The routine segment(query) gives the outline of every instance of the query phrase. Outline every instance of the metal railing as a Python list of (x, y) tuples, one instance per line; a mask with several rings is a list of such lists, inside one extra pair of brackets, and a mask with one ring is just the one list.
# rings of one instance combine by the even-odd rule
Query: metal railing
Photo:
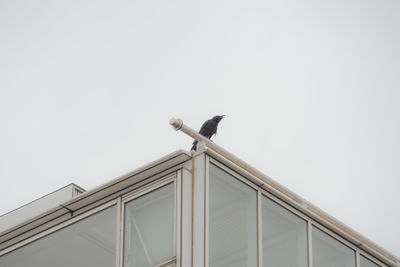
[(382, 260), (386, 263), (392, 266), (400, 266), (400, 259), (399, 259), (387, 251), (348, 227), (336, 219), (332, 217), (317, 207), (308, 202), (282, 185), (276, 182), (266, 175), (251, 166), (226, 150), (211, 141), (183, 123), (182, 119), (171, 118), (169, 122), (176, 131), (180, 130), (199, 142), (198, 146), (200, 151), (205, 150), (205, 146), (213, 152), (224, 158), (228, 161), (236, 165), (250, 176), (253, 176), (253, 180), (257, 181), (258, 186), (270, 192), (309, 216), (313, 219), (349, 240), (359, 248), (361, 248)]

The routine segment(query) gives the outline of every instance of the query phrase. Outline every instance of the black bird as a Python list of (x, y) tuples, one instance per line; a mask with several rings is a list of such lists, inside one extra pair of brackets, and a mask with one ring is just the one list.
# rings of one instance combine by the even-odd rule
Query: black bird
[[(212, 136), (217, 133), (217, 129), (219, 122), (226, 116), (224, 115), (219, 116), (217, 115), (203, 123), (203, 124), (200, 129), (199, 134), (200, 134), (209, 139), (211, 139)], [(192, 150), (196, 151), (197, 149), (197, 145), (198, 141), (196, 140), (195, 140), (191, 149)]]

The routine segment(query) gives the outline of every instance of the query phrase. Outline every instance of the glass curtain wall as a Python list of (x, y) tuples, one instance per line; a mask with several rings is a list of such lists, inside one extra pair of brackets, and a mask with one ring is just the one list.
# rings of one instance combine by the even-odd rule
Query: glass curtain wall
[(307, 222), (270, 199), (262, 195), (262, 257), (263, 255), (262, 263), (263, 267), (308, 267)]
[[(258, 253), (257, 238), (257, 191), (214, 164), (210, 164), (209, 187), (209, 263), (210, 267), (239, 266), (257, 266), (257, 257)], [(307, 222), (270, 199), (262, 195), (261, 200), (262, 254), (264, 267), (308, 267), (307, 233)]]
[(155, 266), (172, 259), (174, 256), (174, 183), (169, 184), (128, 202), (125, 204), (124, 237), (124, 267), (146, 267)]
[(355, 251), (317, 228), (313, 226), (312, 229), (312, 243), (313, 265), (315, 267), (355, 267), (356, 265)]
[(232, 176), (215, 165), (210, 164), (209, 189), (209, 267), (257, 267), (257, 191)]
[[(209, 267), (246, 266), (257, 266), (258, 259), (258, 216), (258, 192), (252, 187), (211, 162), (209, 166), (209, 199), (208, 212), (209, 218), (208, 253)], [(261, 193), (261, 221), (261, 229), (262, 267), (308, 267), (308, 222), (281, 205)], [(313, 267), (356, 267), (356, 251), (316, 227), (311, 227)], [(360, 257), (360, 267), (374, 267), (379, 266), (364, 257)]]
[(380, 266), (376, 264), (365, 257), (361, 255), (360, 256), (360, 267), (378, 267)]
[(0, 266), (3, 267), (67, 267), (106, 267), (115, 266), (116, 254), (116, 207), (113, 206), (88, 217), (29, 244), (0, 257)]

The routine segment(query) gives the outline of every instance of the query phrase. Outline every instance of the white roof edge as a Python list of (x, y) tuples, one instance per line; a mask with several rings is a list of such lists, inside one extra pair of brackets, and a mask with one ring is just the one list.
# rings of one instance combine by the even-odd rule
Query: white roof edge
[(27, 206), (36, 201), (44, 198), (55, 193), (64, 189), (70, 186), (71, 186), (76, 189), (77, 189), (83, 193), (84, 192), (86, 192), (86, 190), (76, 184), (72, 182), (55, 190), (40, 197), (22, 205), (16, 208), (5, 213), (0, 215), (0, 218), (16, 211)]
[(71, 199), (84, 192), (82, 188), (72, 183), (69, 184), (64, 186), (32, 201), (17, 208), (0, 216), (0, 232), (10, 229), (19, 224), (29, 220), (53, 208), (58, 206), (58, 205)]
[[(110, 181), (96, 187), (80, 195), (76, 198), (63, 204), (65, 206), (67, 206), (74, 202), (78, 201), (83, 198), (88, 197), (86, 196), (102, 190), (109, 187), (112, 185), (116, 184), (128, 178), (136, 175), (141, 172), (142, 172), (147, 169), (153, 168), (165, 162), (182, 155), (185, 155), (189, 158), (187, 159), (191, 158), (191, 154), (186, 151), (182, 150), (178, 150), (158, 159), (142, 166), (136, 169), (118, 177), (113, 179)], [(0, 235), (1, 237), (1, 232)]]

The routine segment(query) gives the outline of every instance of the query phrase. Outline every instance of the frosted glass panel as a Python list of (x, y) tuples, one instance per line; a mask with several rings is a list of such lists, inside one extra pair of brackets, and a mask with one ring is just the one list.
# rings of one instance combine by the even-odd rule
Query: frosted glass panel
[(138, 267), (153, 266), (164, 262), (171, 259), (174, 255), (173, 249), (174, 245), (174, 184), (172, 183), (131, 201), (125, 205), (124, 242), (124, 267)]
[(257, 262), (257, 192), (250, 187), (214, 165), (210, 163), (209, 196), (209, 267), (257, 267)]
[(380, 266), (376, 264), (363, 256), (360, 256), (360, 267), (378, 267)]
[(0, 267), (10, 267), (109, 267), (115, 265), (116, 254), (116, 208), (114, 206), (82, 220), (12, 252), (0, 257)]
[(307, 236), (307, 222), (263, 195), (262, 200), (262, 238), (263, 260), (263, 267), (308, 267)]
[(351, 249), (322, 231), (315, 227), (313, 227), (312, 230), (313, 264), (314, 267), (355, 267), (355, 252)]

